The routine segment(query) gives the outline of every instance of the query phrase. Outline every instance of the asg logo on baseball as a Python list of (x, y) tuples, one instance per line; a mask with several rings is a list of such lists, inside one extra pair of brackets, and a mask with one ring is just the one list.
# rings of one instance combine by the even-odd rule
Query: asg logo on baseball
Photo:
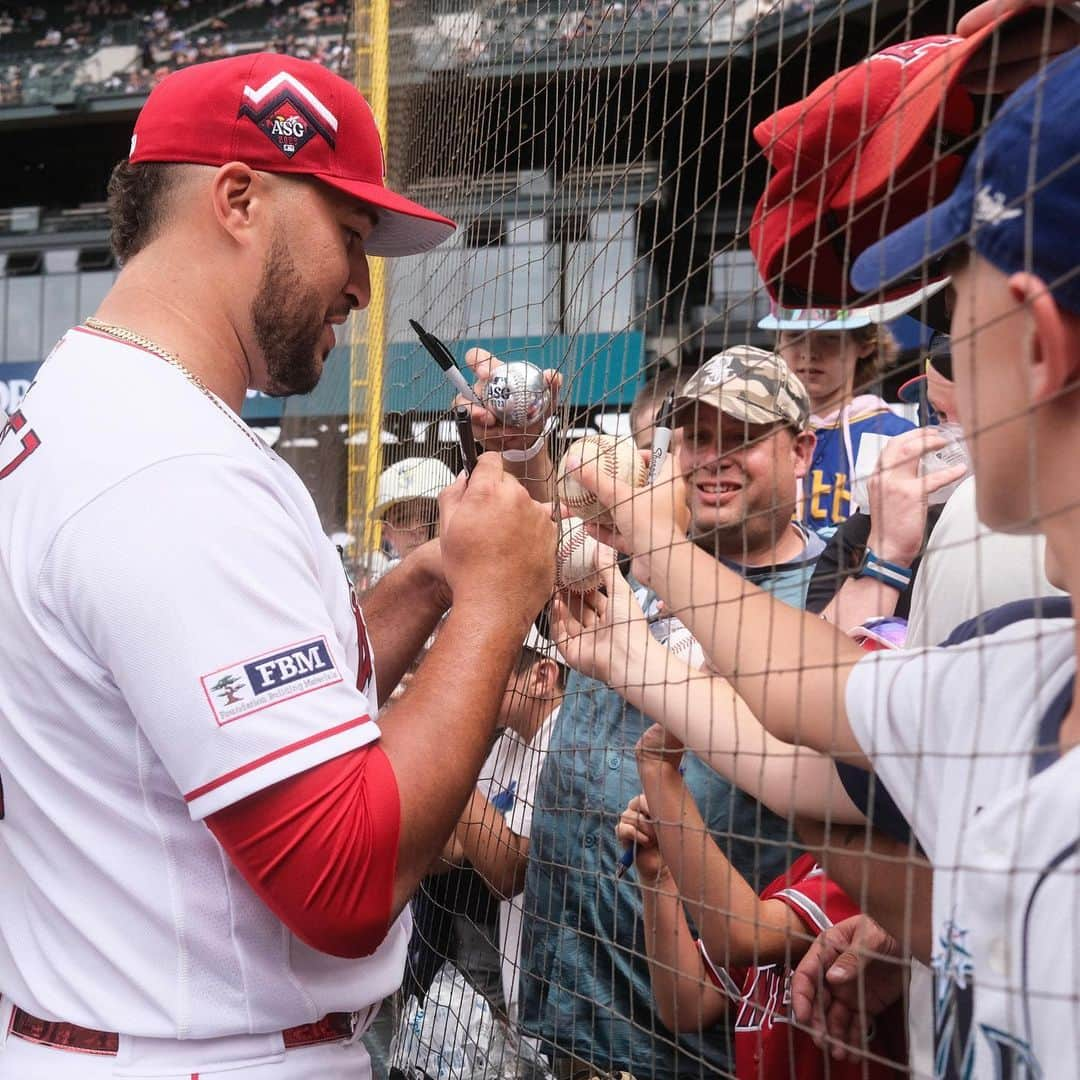
[(202, 676), (200, 681), (216, 720), (221, 725), (342, 680), (332, 658), (325, 638), (320, 637), (245, 660)]

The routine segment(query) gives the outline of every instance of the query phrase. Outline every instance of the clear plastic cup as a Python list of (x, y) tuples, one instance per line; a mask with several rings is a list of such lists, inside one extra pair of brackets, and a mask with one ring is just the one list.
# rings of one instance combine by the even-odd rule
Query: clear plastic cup
[(948, 441), (939, 449), (927, 452), (922, 457), (919, 469), (919, 475), (924, 476), (946, 469), (961, 465), (965, 466), (965, 472), (959, 479), (930, 494), (928, 498), (928, 505), (939, 505), (945, 502), (971, 472), (971, 461), (962, 429), (958, 424), (948, 423), (926, 429), (940, 435)]

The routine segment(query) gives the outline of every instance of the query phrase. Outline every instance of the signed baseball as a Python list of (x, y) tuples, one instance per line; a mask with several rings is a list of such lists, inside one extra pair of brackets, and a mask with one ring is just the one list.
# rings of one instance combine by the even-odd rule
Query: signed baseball
[(600, 546), (596, 540), (586, 532), (584, 522), (579, 518), (567, 518), (562, 523), (562, 529), (556, 551), (556, 587), (580, 594), (593, 591), (602, 585), (602, 578), (598, 570), (598, 561)]
[(492, 414), (511, 427), (525, 427), (547, 418), (551, 408), (551, 396), (542, 370), (531, 363), (520, 361), (504, 363), (496, 367), (482, 388), (481, 397), (484, 404)]
[(583, 465), (597, 463), (608, 476), (616, 478), (633, 487), (640, 487), (646, 483), (648, 470), (646, 463), (631, 439), (604, 434), (584, 436), (572, 444), (563, 456), (558, 472), (557, 487), (560, 500), (582, 518), (607, 525), (614, 524), (611, 515), (578, 481), (572, 472), (567, 472), (566, 461), (572, 457), (579, 458)]

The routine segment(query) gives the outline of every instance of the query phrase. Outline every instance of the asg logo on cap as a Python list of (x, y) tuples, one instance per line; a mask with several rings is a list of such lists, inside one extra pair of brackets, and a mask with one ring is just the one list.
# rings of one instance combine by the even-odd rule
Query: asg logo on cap
[(244, 99), (238, 114), (250, 118), (289, 159), (315, 137), (320, 135), (330, 147), (334, 146), (338, 123), (337, 118), (303, 82), (287, 72), (280, 72), (257, 88), (244, 86)]

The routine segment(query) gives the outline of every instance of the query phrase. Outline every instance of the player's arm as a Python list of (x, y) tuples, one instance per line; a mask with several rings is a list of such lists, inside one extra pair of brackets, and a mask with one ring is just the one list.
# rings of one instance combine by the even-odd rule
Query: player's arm
[(491, 889), (503, 898), (508, 899), (522, 891), (528, 862), (529, 839), (513, 832), (506, 823), (505, 817), (478, 790), (474, 790), (453, 833), (455, 847), (483, 877)]
[(693, 668), (653, 638), (630, 588), (611, 563), (604, 567), (605, 590), (578, 599), (562, 593), (552, 606), (552, 620), (561, 650), (572, 667), (609, 685), (640, 711), (660, 723), (718, 773), (781, 816), (798, 815), (851, 824), (866, 820), (845, 791), (832, 758), (806, 747), (787, 744), (766, 730), (725, 679)]
[[(495, 603), (472, 554), (472, 570), (456, 566), (453, 579), (460, 597), (405, 694), (380, 716), (380, 741), (322, 764), (212, 814), (206, 822), (253, 889), (295, 935), (318, 950), (341, 956), (358, 956), (373, 952), (444, 848), (489, 751), (499, 704), (529, 622), (542, 600), (545, 579), (531, 582), (524, 570), (525, 594), (503, 591)], [(476, 500), (464, 499), (454, 513), (463, 515), (447, 536), (450, 563), (457, 563), (464, 548), (481, 552), (485, 519), (517, 556), (526, 555), (541, 567), (554, 561), (543, 553), (544, 529), (552, 525), (543, 510), (511, 479), (500, 485), (522, 526), (537, 531), (531, 539), (500, 521), (500, 516), (477, 514)], [(476, 486), (503, 475), (492, 457), (473, 475)], [(508, 557), (511, 552), (488, 548), (489, 557)]]
[[(449, 837), (488, 753), (503, 692), (528, 627), (553, 587), (555, 529), (548, 513), (503, 471), (497, 455), (483, 455), (467, 486), (461, 479), (444, 503), (443, 566), (456, 605), (406, 693), (374, 723), (367, 698), (345, 674), (346, 659), (312, 570), (306, 531), (254, 470), (207, 455), (166, 461), (136, 474), (73, 516), (57, 538), (41, 578), (43, 602), (78, 629), (117, 685), (144, 736), (197, 819), (205, 820), (250, 886), (298, 938), (325, 952), (354, 957), (374, 950)], [(151, 550), (160, 529), (171, 537), (170, 575), (163, 576), (156, 561), (131, 555)], [(491, 588), (491, 563), (517, 566), (496, 592)], [(258, 594), (250, 586), (255, 556), (261, 574), (276, 587)], [(118, 514), (125, 514), (127, 546), (112, 544)], [(154, 506), (154, 513), (131, 514), (130, 506)]]
[(405, 558), (364, 595), (362, 604), (363, 616), (371, 642), (380, 704), (388, 699), (450, 605), (451, 597), (442, 569), (441, 551), (438, 539), (425, 544)]
[[(501, 699), (530, 623), (549, 595), (553, 582), (555, 528), (546, 509), (529, 498), (523, 488), (505, 472), (498, 455), (483, 454), (467, 485), (461, 477), (441, 500), (443, 562), (455, 603), (434, 643), (404, 694), (380, 716), (381, 746), (390, 761), (398, 783), (402, 825), (395, 882), (394, 913), (404, 906), (458, 822), (490, 747)], [(492, 583), (492, 566), (514, 566), (514, 573), (501, 576), (497, 590)]]
[(783, 901), (761, 900), (712, 839), (679, 769), (682, 747), (658, 724), (646, 730), (637, 745), (638, 767), (660, 850), (686, 908), (711, 958), (728, 968), (741, 968), (799, 958), (810, 944), (797, 917)]
[(844, 634), (824, 620), (776, 600), (687, 540), (674, 521), (670, 497), (649, 489), (634, 489), (616, 479), (604, 476), (595, 466), (583, 466), (575, 475), (613, 514), (616, 530), (594, 529), (600, 539), (635, 557), (635, 567), (667, 604), (668, 612), (682, 620), (700, 644), (714, 669), (730, 680), (739, 696), (768, 730), (784, 742), (806, 746), (868, 768), (869, 764), (851, 730), (844, 705), (848, 674), (865, 654)]
[(731, 1001), (707, 980), (703, 959), (689, 926), (676, 883), (657, 845), (656, 833), (646, 798), (639, 795), (632, 799), (617, 825), (616, 833), (623, 845), (634, 850), (636, 875), (642, 898), (645, 948), (657, 1016), (665, 1027), (672, 1032), (702, 1031), (722, 1021)]

